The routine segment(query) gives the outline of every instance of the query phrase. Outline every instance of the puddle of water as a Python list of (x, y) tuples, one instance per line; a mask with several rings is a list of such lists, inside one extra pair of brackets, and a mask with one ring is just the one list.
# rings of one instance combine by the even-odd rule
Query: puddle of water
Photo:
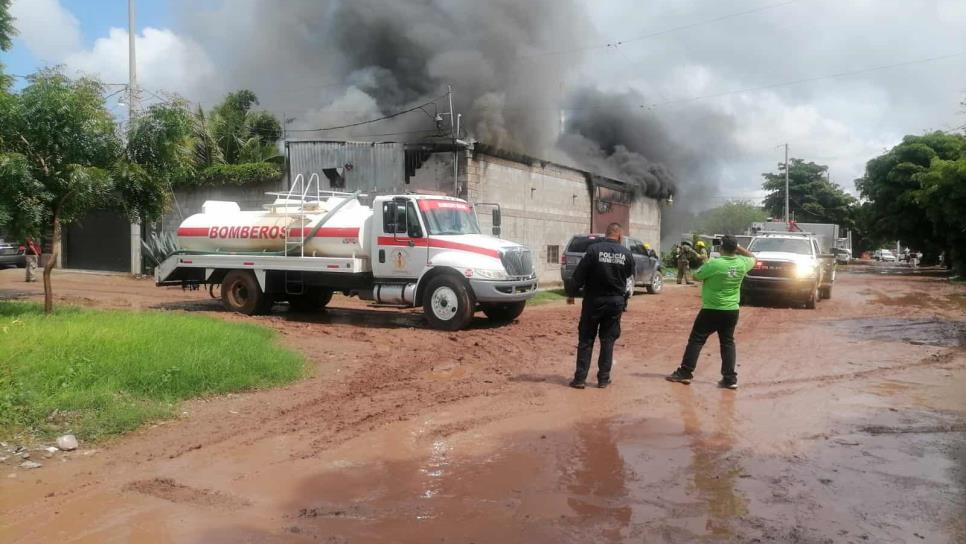
[(852, 319), (829, 322), (831, 326), (844, 330), (852, 336), (864, 340), (874, 340), (888, 342), (902, 342), (917, 345), (925, 345), (941, 347), (966, 347), (966, 321), (961, 321), (933, 319), (872, 318), (874, 319)]
[(390, 533), (396, 542), (425, 542), (428, 536), (461, 542), (612, 542), (653, 538), (658, 533), (662, 542), (689, 542), (699, 538), (726, 542), (735, 536), (734, 522), (747, 512), (746, 501), (737, 487), (744, 472), (733, 450), (733, 395), (723, 396), (714, 421), (701, 421), (691, 399), (683, 399), (680, 419), (594, 420), (584, 422), (568, 433), (512, 436), (498, 452), (478, 459), (455, 456), (444, 438), (432, 441), (425, 456), (415, 460), (379, 461), (363, 466), (318, 474), (305, 482), (293, 507), (293, 521), (305, 535), (342, 535), (353, 542), (375, 540)]

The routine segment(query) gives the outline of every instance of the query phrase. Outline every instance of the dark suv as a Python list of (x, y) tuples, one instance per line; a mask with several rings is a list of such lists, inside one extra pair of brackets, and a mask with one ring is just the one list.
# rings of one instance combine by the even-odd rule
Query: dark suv
[[(645, 250), (643, 242), (638, 239), (625, 236), (622, 244), (631, 251), (635, 261), (635, 286), (644, 286), (648, 293), (655, 294), (660, 292), (663, 286), (662, 264), (659, 257), (654, 250)], [(576, 235), (569, 240), (561, 257), (561, 278), (567, 291), (569, 292), (574, 272), (578, 264), (591, 244), (606, 239), (603, 234), (591, 234), (589, 235)]]

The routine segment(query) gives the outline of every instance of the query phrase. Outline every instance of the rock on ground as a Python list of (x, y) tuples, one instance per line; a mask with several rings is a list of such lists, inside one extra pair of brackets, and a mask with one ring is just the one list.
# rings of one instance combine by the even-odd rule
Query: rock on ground
[(69, 451), (75, 450), (78, 446), (78, 442), (75, 436), (70, 434), (58, 437), (56, 442), (57, 446), (60, 450)]

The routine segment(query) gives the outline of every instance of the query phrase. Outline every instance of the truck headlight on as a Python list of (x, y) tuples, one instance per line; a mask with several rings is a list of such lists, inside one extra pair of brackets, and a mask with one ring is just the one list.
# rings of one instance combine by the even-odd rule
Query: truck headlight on
[(794, 272), (796, 278), (802, 279), (815, 277), (817, 270), (817, 265), (810, 263), (799, 263), (795, 265)]
[(494, 269), (485, 269), (475, 268), (471, 270), (471, 277), (487, 280), (506, 280), (510, 278), (504, 270)]

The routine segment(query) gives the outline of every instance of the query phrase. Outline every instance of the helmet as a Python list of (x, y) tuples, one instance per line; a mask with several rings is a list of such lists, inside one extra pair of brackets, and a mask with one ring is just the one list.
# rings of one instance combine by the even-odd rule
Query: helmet
[(644, 243), (643, 246), (645, 250), (650, 250), (651, 248), (651, 247), (648, 243)]
[(706, 245), (703, 240), (699, 240), (696, 244), (696, 247), (702, 247), (700, 248), (706, 247)]

